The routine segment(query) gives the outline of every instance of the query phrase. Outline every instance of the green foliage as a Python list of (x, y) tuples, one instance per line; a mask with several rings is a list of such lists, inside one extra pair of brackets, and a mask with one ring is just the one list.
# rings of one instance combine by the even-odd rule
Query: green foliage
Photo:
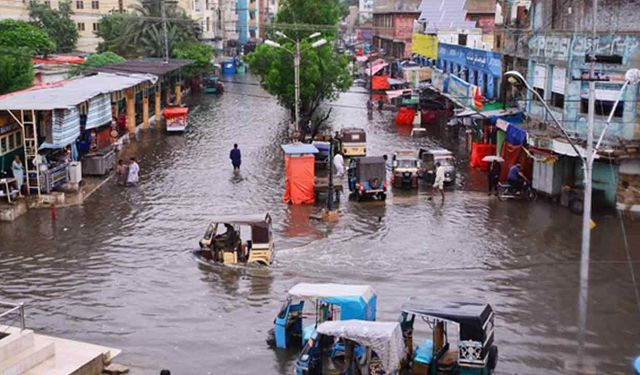
[(71, 18), (72, 13), (70, 1), (60, 1), (57, 9), (51, 9), (48, 5), (32, 1), (29, 5), (29, 14), (32, 24), (41, 28), (46, 31), (49, 36), (55, 43), (57, 47), (56, 52), (61, 52), (65, 53), (72, 52), (75, 48), (79, 35), (75, 23)]
[[(121, 14), (113, 13), (102, 17), (97, 35), (105, 41), (99, 46), (99, 51), (112, 51), (128, 58), (133, 58), (143, 56), (160, 57), (164, 56), (164, 41), (162, 28), (160, 2), (144, 2), (131, 6), (131, 13)], [(166, 9), (169, 51), (172, 51), (174, 46), (179, 44), (196, 41), (200, 31), (195, 21), (190, 18), (183, 9), (172, 3), (166, 3)]]
[(71, 70), (70, 75), (74, 76), (93, 69), (107, 65), (120, 63), (126, 61), (126, 59), (112, 52), (108, 51), (101, 53), (93, 54), (86, 58), (85, 62), (81, 64), (74, 66)]
[(31, 60), (32, 52), (29, 48), (21, 47), (16, 48), (14, 47), (9, 48), (0, 46), (0, 95), (29, 87), (33, 84), (34, 75), (33, 66)]
[(12, 48), (23, 47), (29, 49), (34, 54), (46, 55), (56, 49), (56, 45), (51, 39), (45, 31), (26, 22), (11, 19), (0, 20), (0, 46)]
[(198, 42), (187, 42), (176, 45), (173, 49), (173, 53), (174, 57), (179, 58), (193, 60), (194, 64), (185, 68), (184, 73), (187, 78), (189, 78), (201, 74), (212, 71), (212, 61), (214, 54), (213, 46), (206, 45)]
[[(311, 123), (307, 131), (314, 135), (321, 123), (327, 118), (329, 114), (316, 115), (321, 103), (326, 100), (335, 100), (341, 92), (346, 91), (352, 83), (348, 68), (348, 60), (346, 56), (336, 54), (330, 42), (318, 48), (311, 48), (312, 41), (303, 39), (317, 31), (321, 31), (324, 38), (330, 41), (337, 35), (334, 27), (339, 20), (340, 12), (338, 0), (285, 0), (281, 5), (277, 17), (277, 24), (309, 24), (322, 25), (315, 30), (311, 28), (303, 30), (290, 29), (282, 31), (291, 38), (301, 40), (301, 50), (300, 77), (301, 119), (302, 125)], [(278, 99), (280, 105), (294, 113), (295, 95), (294, 64), (292, 53), (295, 49), (295, 44), (285, 38), (278, 38), (273, 34), (274, 39), (288, 51), (261, 44), (246, 58), (252, 72), (259, 76), (263, 88)]]

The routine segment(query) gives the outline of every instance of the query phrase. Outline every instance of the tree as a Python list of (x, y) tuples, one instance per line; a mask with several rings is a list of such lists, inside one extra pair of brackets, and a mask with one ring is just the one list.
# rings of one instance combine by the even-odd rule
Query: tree
[[(110, 14), (102, 17), (97, 35), (104, 40), (100, 47), (100, 51), (109, 50), (130, 58), (142, 56), (160, 57), (164, 56), (164, 39), (162, 27), (160, 3), (155, 1), (135, 4), (131, 7), (132, 11), (127, 14)], [(166, 8), (168, 44), (170, 53), (175, 45), (190, 42), (196, 42), (200, 31), (195, 21), (188, 16), (185, 11), (174, 3), (166, 3)]]
[(213, 47), (197, 42), (187, 42), (176, 45), (173, 50), (174, 57), (179, 58), (193, 60), (195, 64), (185, 67), (184, 71), (184, 75), (188, 78), (208, 72), (212, 71), (212, 61), (214, 54)]
[[(300, 109), (302, 130), (312, 136), (316, 134), (322, 123), (328, 119), (330, 111), (319, 110), (323, 101), (336, 99), (340, 92), (346, 91), (351, 85), (351, 77), (348, 70), (348, 57), (336, 53), (331, 43), (317, 48), (310, 48), (312, 42), (304, 39), (314, 32), (321, 31), (324, 38), (330, 41), (336, 37), (337, 30), (336, 26), (340, 16), (340, 9), (338, 0), (285, 0), (281, 5), (275, 22), (290, 37), (301, 41), (302, 54), (300, 68), (301, 104)], [(277, 98), (279, 103), (293, 114), (295, 110), (294, 64), (291, 53), (262, 44), (247, 57), (250, 70), (258, 76), (262, 87)], [(276, 38), (279, 44), (289, 51), (295, 51), (295, 44), (284, 38)], [(302, 28), (293, 26), (293, 24), (311, 24), (318, 25), (317, 29), (312, 27)]]
[(51, 9), (48, 5), (32, 1), (29, 5), (29, 15), (32, 24), (44, 29), (57, 46), (56, 52), (61, 52), (65, 53), (72, 52), (75, 48), (79, 35), (75, 23), (71, 18), (72, 12), (69, 1), (60, 1), (57, 9)]
[(126, 59), (112, 52), (109, 51), (101, 53), (93, 54), (86, 58), (86, 60), (81, 64), (75, 66), (71, 69), (70, 74), (72, 76), (78, 75), (91, 70), (107, 65), (120, 63), (126, 61)]
[(33, 66), (31, 61), (32, 53), (30, 49), (23, 47), (5, 47), (0, 45), (0, 95), (29, 87), (33, 84), (34, 74)]
[(56, 45), (51, 39), (46, 32), (26, 22), (12, 19), (0, 20), (0, 46), (11, 48), (24, 47), (28, 49), (31, 53), (41, 55), (46, 55), (56, 49)]

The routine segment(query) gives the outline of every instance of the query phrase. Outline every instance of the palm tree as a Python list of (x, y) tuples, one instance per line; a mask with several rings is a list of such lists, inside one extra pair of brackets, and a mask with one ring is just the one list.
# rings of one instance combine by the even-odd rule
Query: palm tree
[[(130, 46), (130, 50), (141, 52), (146, 56), (159, 57), (164, 56), (164, 42), (161, 13), (160, 0), (144, 0), (143, 2), (134, 4), (130, 7), (132, 11), (126, 22), (123, 34), (114, 41), (121, 46)], [(174, 3), (165, 3), (165, 10), (167, 22), (167, 34), (170, 54), (174, 45), (190, 41), (196, 41), (201, 32), (197, 23), (188, 16), (185, 11)]]

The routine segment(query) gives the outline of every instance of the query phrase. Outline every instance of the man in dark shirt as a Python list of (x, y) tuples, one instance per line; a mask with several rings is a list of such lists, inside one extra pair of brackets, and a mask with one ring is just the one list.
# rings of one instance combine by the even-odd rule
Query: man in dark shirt
[(239, 149), (237, 144), (234, 144), (234, 147), (230, 152), (229, 158), (231, 159), (234, 170), (235, 171), (239, 171), (241, 163), (241, 154), (240, 149)]
[(519, 192), (522, 188), (524, 180), (525, 182), (527, 179), (521, 171), (521, 163), (517, 163), (511, 167), (508, 173), (508, 183)]

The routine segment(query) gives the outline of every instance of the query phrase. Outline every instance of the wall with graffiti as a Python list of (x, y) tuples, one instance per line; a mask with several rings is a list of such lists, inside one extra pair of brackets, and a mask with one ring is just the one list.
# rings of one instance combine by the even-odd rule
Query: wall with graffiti
[[(638, 85), (631, 85), (623, 92), (618, 107), (612, 109), (624, 82), (624, 74), (631, 66), (632, 55), (640, 52), (640, 36), (635, 34), (614, 34), (598, 35), (596, 39), (589, 35), (564, 33), (539, 33), (531, 36), (528, 42), (529, 58), (528, 79), (552, 106), (560, 112), (563, 125), (571, 132), (578, 136), (585, 136), (587, 127), (588, 101), (588, 83), (579, 79), (589, 75), (591, 64), (587, 57), (595, 54), (600, 61), (595, 64), (596, 75), (608, 81), (596, 83), (596, 124), (595, 128), (597, 136), (604, 129), (607, 116), (613, 111), (614, 115), (607, 131), (606, 143), (615, 144), (622, 140), (640, 140), (640, 127), (638, 113)], [(532, 101), (528, 105), (531, 116), (545, 121), (544, 114), (540, 105)], [(562, 76), (558, 76), (557, 72), (562, 72)]]

